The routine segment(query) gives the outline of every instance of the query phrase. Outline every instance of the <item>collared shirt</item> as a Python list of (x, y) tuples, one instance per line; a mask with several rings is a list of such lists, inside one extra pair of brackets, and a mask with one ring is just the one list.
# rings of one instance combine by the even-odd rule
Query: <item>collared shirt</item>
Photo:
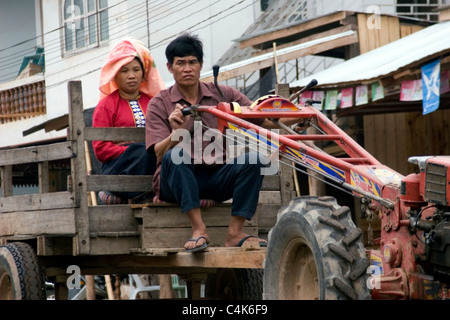
[[(177, 86), (175, 85), (165, 90), (161, 90), (150, 102), (147, 110), (146, 123), (146, 143), (147, 149), (152, 148), (171, 134), (172, 130), (168, 120), (169, 116), (175, 109), (175, 105), (178, 103), (182, 105), (190, 106), (191, 104), (184, 99)], [(215, 106), (220, 102), (222, 102), (222, 98), (219, 92), (213, 83), (206, 83), (200, 82), (199, 93), (197, 104), (204, 106)], [(250, 106), (252, 102), (243, 94), (233, 88), (226, 86), (220, 86), (225, 98), (226, 102), (236, 102), (243, 106)], [(207, 128), (218, 129), (218, 120), (216, 116), (206, 112), (201, 112), (202, 120), (202, 124)], [(159, 176), (161, 168), (161, 164), (159, 161), (153, 180), (153, 187), (155, 192), (159, 195)], [(203, 151), (211, 142), (212, 141), (202, 141), (201, 156), (203, 156)], [(214, 158), (224, 160), (226, 151), (223, 147), (224, 154), (214, 154)], [(260, 125), (265, 119), (252, 119), (251, 122)], [(194, 125), (194, 119), (191, 117), (188, 130), (192, 129)], [(191, 141), (192, 146), (191, 150), (195, 149), (194, 141), (195, 137)], [(194, 158), (197, 153), (192, 151), (190, 155)], [(211, 163), (211, 158), (205, 162)], [(203, 127), (203, 131), (207, 130)], [(206, 159), (202, 159), (204, 163)]]

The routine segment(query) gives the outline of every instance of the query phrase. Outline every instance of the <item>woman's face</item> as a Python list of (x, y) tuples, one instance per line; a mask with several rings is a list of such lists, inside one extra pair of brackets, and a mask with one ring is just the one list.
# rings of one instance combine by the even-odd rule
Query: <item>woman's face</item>
[(134, 98), (133, 95), (136, 96), (139, 92), (139, 87), (143, 80), (143, 71), (140, 63), (136, 58), (129, 63), (121, 67), (121, 68), (115, 76), (115, 80), (118, 86), (121, 93), (123, 93), (132, 98)]

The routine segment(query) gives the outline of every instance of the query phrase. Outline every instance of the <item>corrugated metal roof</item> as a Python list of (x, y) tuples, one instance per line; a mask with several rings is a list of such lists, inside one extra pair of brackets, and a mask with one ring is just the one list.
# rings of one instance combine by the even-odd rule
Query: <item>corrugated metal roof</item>
[(250, 58), (255, 53), (259, 51), (252, 47), (240, 48), (239, 41), (245, 40), (256, 36), (303, 23), (307, 20), (304, 14), (307, 4), (304, 0), (277, 0), (272, 3), (266, 11), (262, 12), (256, 21), (251, 25), (247, 29), (241, 37), (234, 40), (236, 41), (216, 63), (223, 66)]
[(403, 38), (385, 45), (363, 54), (327, 69), (294, 82), (290, 83), (290, 88), (304, 87), (313, 79), (318, 80), (318, 86), (339, 86), (352, 85), (363, 82), (367, 82), (393, 74), (412, 64), (450, 52), (450, 21), (440, 23), (430, 26)]
[[(356, 32), (352, 30), (344, 32), (313, 40), (307, 42), (292, 46), (282, 49), (277, 50), (276, 54), (279, 59), (283, 56), (295, 51), (308, 48), (341, 38), (351, 36), (356, 34)], [(222, 72), (239, 69), (245, 66), (256, 63), (260, 63), (267, 60), (273, 61), (274, 57), (274, 52), (268, 52), (268, 53), (257, 56), (233, 63), (221, 67), (220, 71)], [(201, 74), (201, 79), (211, 77), (214, 72), (210, 70)]]

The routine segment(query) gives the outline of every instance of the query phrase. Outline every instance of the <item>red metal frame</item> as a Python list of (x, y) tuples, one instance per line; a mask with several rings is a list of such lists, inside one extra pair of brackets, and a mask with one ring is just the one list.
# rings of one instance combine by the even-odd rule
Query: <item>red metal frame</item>
[[(198, 106), (197, 111), (202, 112), (207, 112), (216, 116), (219, 120), (219, 130), (223, 132), (232, 124), (240, 128), (252, 130), (268, 138), (279, 142), (279, 149), (281, 153), (294, 152), (299, 152), (301, 160), (308, 166), (308, 158), (312, 162), (316, 161), (332, 171), (343, 171), (337, 175), (340, 180), (361, 189), (362, 192), (368, 192), (378, 196), (386, 183), (376, 175), (376, 170), (382, 170), (384, 175), (389, 172), (399, 180), (403, 176), (383, 165), (330, 120), (324, 114), (314, 107), (295, 107), (295, 112), (291, 109), (274, 108), (270, 109), (270, 106), (255, 108), (244, 106), (238, 106), (228, 103), (219, 103), (218, 106)], [(279, 134), (247, 121), (253, 118), (290, 118), (315, 120), (324, 133), (320, 135), (298, 134), (300, 135), (284, 134)], [(344, 158), (337, 158), (301, 142), (305, 140), (333, 141), (349, 156)], [(273, 101), (266, 101), (266, 105), (273, 104)], [(395, 201), (395, 197), (389, 200)]]
[[(311, 106), (297, 107), (288, 100), (275, 96), (260, 100), (252, 106), (240, 106), (234, 103), (220, 103), (216, 106), (195, 106), (197, 112), (205, 112), (215, 115), (219, 120), (219, 130), (223, 132), (232, 125), (244, 130), (254, 130), (257, 134), (279, 142), (279, 151), (284, 154), (295, 153), (299, 155), (299, 159), (307, 166), (313, 163), (322, 165), (332, 172), (341, 171), (337, 176), (341, 182), (351, 189), (355, 194), (375, 196), (369, 198), (382, 201), (371, 201), (371, 210), (381, 217), (381, 236), (379, 240), (380, 250), (372, 249), (367, 252), (372, 264), (379, 265), (382, 270), (377, 277), (371, 279), (377, 283), (371, 288), (372, 296), (377, 299), (434, 299), (448, 296), (447, 285), (434, 281), (429, 275), (422, 273), (416, 257), (425, 257), (425, 245), (419, 239), (424, 232), (409, 233), (410, 221), (407, 214), (411, 207), (428, 205), (423, 200), (423, 173), (410, 175), (405, 177), (382, 164), (330, 120), (319, 110)], [(315, 121), (324, 134), (279, 134), (247, 121), (253, 118), (266, 118), (270, 119), (283, 118), (308, 119)], [(301, 142), (306, 140), (334, 141), (348, 156), (343, 158), (337, 158)], [(409, 193), (402, 195), (400, 185), (401, 181)], [(431, 210), (425, 210), (422, 218), (431, 215)], [(450, 167), (450, 158), (444, 162)]]

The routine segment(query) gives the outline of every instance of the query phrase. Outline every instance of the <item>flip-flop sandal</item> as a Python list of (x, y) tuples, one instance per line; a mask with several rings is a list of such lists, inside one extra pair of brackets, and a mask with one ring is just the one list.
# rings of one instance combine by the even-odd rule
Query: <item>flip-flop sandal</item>
[[(246, 235), (248, 236), (243, 237), (239, 242), (237, 246), (237, 247), (241, 247), (247, 239), (251, 238), (255, 238), (257, 237), (250, 235)], [(267, 242), (263, 241), (260, 241), (259, 243), (260, 247), (267, 247)]]
[(197, 238), (192, 238), (187, 240), (186, 243), (191, 241), (197, 243), (200, 239), (204, 238), (206, 242), (199, 246), (198, 246), (191, 248), (186, 248), (185, 250), (188, 252), (192, 253), (201, 251), (207, 248), (209, 243), (207, 238), (203, 236), (201, 236)]

